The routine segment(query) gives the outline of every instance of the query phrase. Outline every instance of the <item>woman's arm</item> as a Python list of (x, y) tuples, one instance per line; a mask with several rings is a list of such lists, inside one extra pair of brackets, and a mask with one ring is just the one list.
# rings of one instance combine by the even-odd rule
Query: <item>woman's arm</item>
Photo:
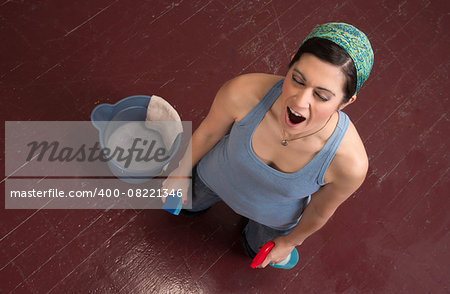
[[(193, 134), (188, 147), (183, 157), (180, 161), (177, 168), (170, 174), (163, 184), (163, 188), (170, 190), (187, 189), (189, 185), (188, 181), (184, 179), (190, 175), (192, 169), (206, 153), (210, 151), (227, 132), (235, 121), (240, 118), (248, 112), (249, 101), (248, 84), (248, 75), (243, 75), (235, 78), (227, 82), (221, 87), (216, 95), (208, 114)], [(185, 204), (187, 200), (187, 193), (183, 193), (182, 199)], [(163, 202), (166, 199), (162, 198)]]
[(260, 267), (264, 267), (271, 263), (278, 263), (285, 259), (295, 246), (301, 245), (304, 241), (307, 238), (324, 226), (340, 205), (352, 194), (356, 191), (363, 182), (367, 171), (368, 166), (367, 157), (347, 163), (345, 165), (337, 164), (332, 168), (339, 171), (335, 174), (333, 182), (327, 184), (314, 193), (299, 222), (289, 234), (274, 239), (275, 246)]
[(188, 150), (179, 164), (179, 170), (184, 172), (185, 174), (189, 174), (191, 170), (206, 153), (212, 149), (215, 145), (227, 132), (235, 121), (239, 119), (249, 111), (248, 107), (251, 96), (249, 93), (249, 82), (252, 75), (242, 75), (228, 81), (220, 88), (215, 97), (208, 114), (198, 127), (193, 133), (191, 140), (191, 150)]
[(179, 164), (178, 170), (181, 174), (188, 175), (193, 167), (207, 152), (211, 150), (214, 145), (224, 136), (231, 126), (234, 121), (234, 117), (235, 107), (233, 99), (236, 95), (233, 91), (233, 81), (231, 80), (224, 84), (219, 90), (215, 97), (208, 114), (198, 127), (193, 133), (190, 143), (190, 145)]

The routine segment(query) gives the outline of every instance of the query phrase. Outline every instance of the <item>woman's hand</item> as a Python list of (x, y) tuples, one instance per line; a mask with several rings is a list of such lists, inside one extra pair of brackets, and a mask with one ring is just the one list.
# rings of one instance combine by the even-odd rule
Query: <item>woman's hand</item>
[(269, 253), (265, 259), (257, 268), (265, 268), (269, 263), (273, 263), (274, 264), (279, 263), (286, 259), (295, 247), (294, 245), (287, 241), (285, 236), (281, 236), (272, 240), (275, 244), (275, 245)]
[[(162, 189), (167, 189), (168, 193), (171, 193), (171, 191), (175, 191), (175, 193), (180, 190), (182, 194), (182, 200), (183, 204), (187, 204), (187, 202), (188, 190), (191, 182), (190, 177), (186, 175), (187, 174), (182, 172), (178, 169), (174, 169), (169, 175), (163, 182), (162, 185)], [(166, 200), (166, 197), (162, 197), (161, 199), (164, 204)]]

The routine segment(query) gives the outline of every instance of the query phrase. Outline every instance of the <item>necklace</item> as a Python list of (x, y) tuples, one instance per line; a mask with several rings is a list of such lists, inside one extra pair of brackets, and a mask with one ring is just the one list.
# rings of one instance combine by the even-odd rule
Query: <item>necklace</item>
[(292, 141), (307, 137), (315, 134), (319, 132), (323, 129), (324, 129), (326, 125), (327, 125), (330, 120), (332, 116), (333, 115), (331, 115), (323, 126), (318, 130), (310, 134), (305, 135), (291, 139), (287, 140), (289, 139), (285, 138), (285, 131), (283, 127), (282, 130), (282, 134), (283, 138), (281, 141), (281, 145), (286, 146), (288, 145), (290, 141)]

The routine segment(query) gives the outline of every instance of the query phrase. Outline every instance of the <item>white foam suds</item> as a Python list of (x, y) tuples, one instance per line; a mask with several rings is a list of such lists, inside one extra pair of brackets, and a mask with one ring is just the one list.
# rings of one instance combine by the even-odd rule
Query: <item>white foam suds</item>
[[(116, 155), (110, 154), (112, 157), (120, 166), (125, 167), (126, 160), (119, 161), (120, 157), (124, 158), (130, 155), (128, 150), (134, 145), (132, 144), (136, 141), (134, 150), (142, 149), (142, 152), (136, 151), (133, 152), (127, 168), (133, 170), (149, 170), (161, 166), (161, 163), (154, 159), (148, 161), (142, 160), (154, 156), (156, 151), (160, 148), (162, 148), (166, 151), (164, 157), (169, 155), (164, 143), (163, 139), (160, 133), (152, 129), (146, 128), (143, 122), (129, 122), (122, 124), (117, 124), (117, 129), (113, 130), (107, 141), (106, 146), (108, 148), (113, 152), (118, 148), (124, 149), (123, 156), (116, 152)], [(139, 156), (141, 160), (135, 160)], [(149, 152), (150, 148), (152, 148), (150, 154)]]

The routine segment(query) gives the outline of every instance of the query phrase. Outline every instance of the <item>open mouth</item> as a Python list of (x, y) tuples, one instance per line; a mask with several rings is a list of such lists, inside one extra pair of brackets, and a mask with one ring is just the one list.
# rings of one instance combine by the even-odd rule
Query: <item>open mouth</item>
[(299, 124), (307, 119), (300, 114), (294, 111), (288, 107), (287, 108), (287, 118), (289, 122), (291, 125), (295, 125)]

